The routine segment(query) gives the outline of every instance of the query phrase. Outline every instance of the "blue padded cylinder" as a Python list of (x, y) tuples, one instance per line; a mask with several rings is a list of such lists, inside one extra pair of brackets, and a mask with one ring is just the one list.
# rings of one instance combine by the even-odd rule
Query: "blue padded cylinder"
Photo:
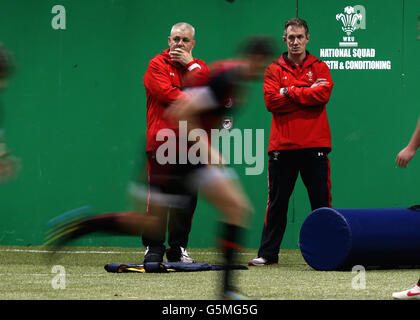
[(361, 265), (367, 268), (395, 268), (420, 266), (420, 211), (407, 208), (365, 209), (344, 209), (320, 208), (313, 211), (305, 220), (301, 228), (299, 243), (302, 255), (307, 263), (316, 270), (338, 270), (349, 269), (356, 265)]

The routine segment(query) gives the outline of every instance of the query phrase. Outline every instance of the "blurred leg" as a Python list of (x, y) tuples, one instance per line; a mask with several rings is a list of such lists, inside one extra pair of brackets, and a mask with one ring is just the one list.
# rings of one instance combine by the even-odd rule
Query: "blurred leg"
[(201, 187), (202, 194), (222, 213), (221, 220), (221, 226), (220, 230), (221, 234), (220, 245), (223, 255), (225, 270), (223, 280), (223, 292), (235, 290), (232, 277), (232, 267), (235, 263), (236, 253), (240, 248), (240, 241), (246, 225), (247, 215), (251, 208), (248, 200), (241, 188), (235, 181), (227, 178), (220, 174), (220, 169), (209, 166), (207, 170), (207, 177)]

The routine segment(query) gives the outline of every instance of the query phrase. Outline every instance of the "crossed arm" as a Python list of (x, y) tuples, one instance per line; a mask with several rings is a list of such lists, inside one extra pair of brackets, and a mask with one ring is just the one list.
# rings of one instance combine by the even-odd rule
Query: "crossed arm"
[(266, 71), (264, 81), (264, 96), (268, 112), (283, 113), (287, 113), (308, 107), (325, 105), (329, 100), (333, 87), (333, 83), (327, 65), (319, 73), (316, 81), (310, 86), (306, 82), (295, 80), (292, 84), (287, 87), (282, 85), (282, 75), (269, 67)]

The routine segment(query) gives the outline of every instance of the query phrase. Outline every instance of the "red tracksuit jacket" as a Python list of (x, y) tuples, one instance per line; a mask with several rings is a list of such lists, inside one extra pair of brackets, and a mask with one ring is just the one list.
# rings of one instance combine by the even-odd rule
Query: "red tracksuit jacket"
[(196, 59), (188, 65), (184, 66), (172, 61), (169, 54), (169, 49), (167, 49), (151, 59), (143, 78), (143, 82), (146, 91), (147, 105), (147, 134), (146, 151), (155, 151), (162, 142), (156, 140), (156, 135), (159, 130), (166, 128), (176, 130), (179, 125), (163, 119), (164, 109), (177, 99), (187, 95), (181, 91), (184, 87), (202, 85), (208, 82), (209, 74), (209, 68), (202, 60)]
[[(263, 89), (265, 102), (268, 111), (272, 113), (272, 118), (268, 152), (274, 150), (291, 150), (307, 148), (324, 147), (331, 148), (331, 135), (326, 110), (326, 104), (329, 100), (333, 87), (333, 83), (328, 66), (322, 61), (308, 53), (301, 65), (297, 66), (287, 58), (287, 52), (268, 67), (265, 72)], [(311, 85), (319, 78), (326, 78), (330, 85), (311, 87)], [(288, 87), (288, 96), (280, 95), (280, 88)]]

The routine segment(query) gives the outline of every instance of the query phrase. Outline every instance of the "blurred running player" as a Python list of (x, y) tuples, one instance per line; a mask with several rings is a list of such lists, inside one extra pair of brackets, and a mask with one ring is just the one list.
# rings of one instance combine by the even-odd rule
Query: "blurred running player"
[[(240, 240), (247, 223), (247, 216), (251, 209), (249, 201), (231, 170), (223, 167), (221, 154), (210, 145), (207, 132), (211, 129), (220, 127), (225, 112), (239, 105), (243, 98), (243, 90), (242, 83), (261, 77), (270, 59), (273, 55), (273, 48), (271, 42), (266, 37), (254, 37), (247, 40), (242, 50), (242, 56), (237, 60), (225, 60), (214, 63), (211, 67), (210, 79), (207, 85), (193, 88), (186, 91), (188, 97), (175, 101), (166, 111), (164, 116), (173, 121), (184, 121), (187, 125), (187, 137), (194, 129), (198, 139), (193, 143), (200, 156), (199, 166), (186, 167), (181, 179), (169, 183), (176, 183), (181, 188), (197, 190), (222, 213), (220, 229), (220, 245), (223, 255), (225, 269), (222, 288), (223, 297), (227, 299), (238, 299), (242, 297), (237, 291), (233, 283), (232, 267), (235, 263), (236, 253), (240, 248)], [(140, 218), (136, 222), (134, 212), (106, 214), (81, 219), (77, 217), (73, 220), (73, 213), (53, 221), (47, 244), (63, 244), (70, 240), (85, 234), (99, 231), (111, 233), (129, 234), (148, 233), (153, 235), (153, 228), (160, 223), (147, 219), (152, 217), (138, 214)], [(161, 192), (153, 197), (157, 204), (161, 201), (161, 205), (165, 206), (172, 201), (174, 205), (182, 205), (182, 199)], [(168, 181), (165, 175), (153, 178), (164, 186)], [(175, 152), (182, 151), (174, 144)], [(157, 159), (158, 162), (164, 159)]]

